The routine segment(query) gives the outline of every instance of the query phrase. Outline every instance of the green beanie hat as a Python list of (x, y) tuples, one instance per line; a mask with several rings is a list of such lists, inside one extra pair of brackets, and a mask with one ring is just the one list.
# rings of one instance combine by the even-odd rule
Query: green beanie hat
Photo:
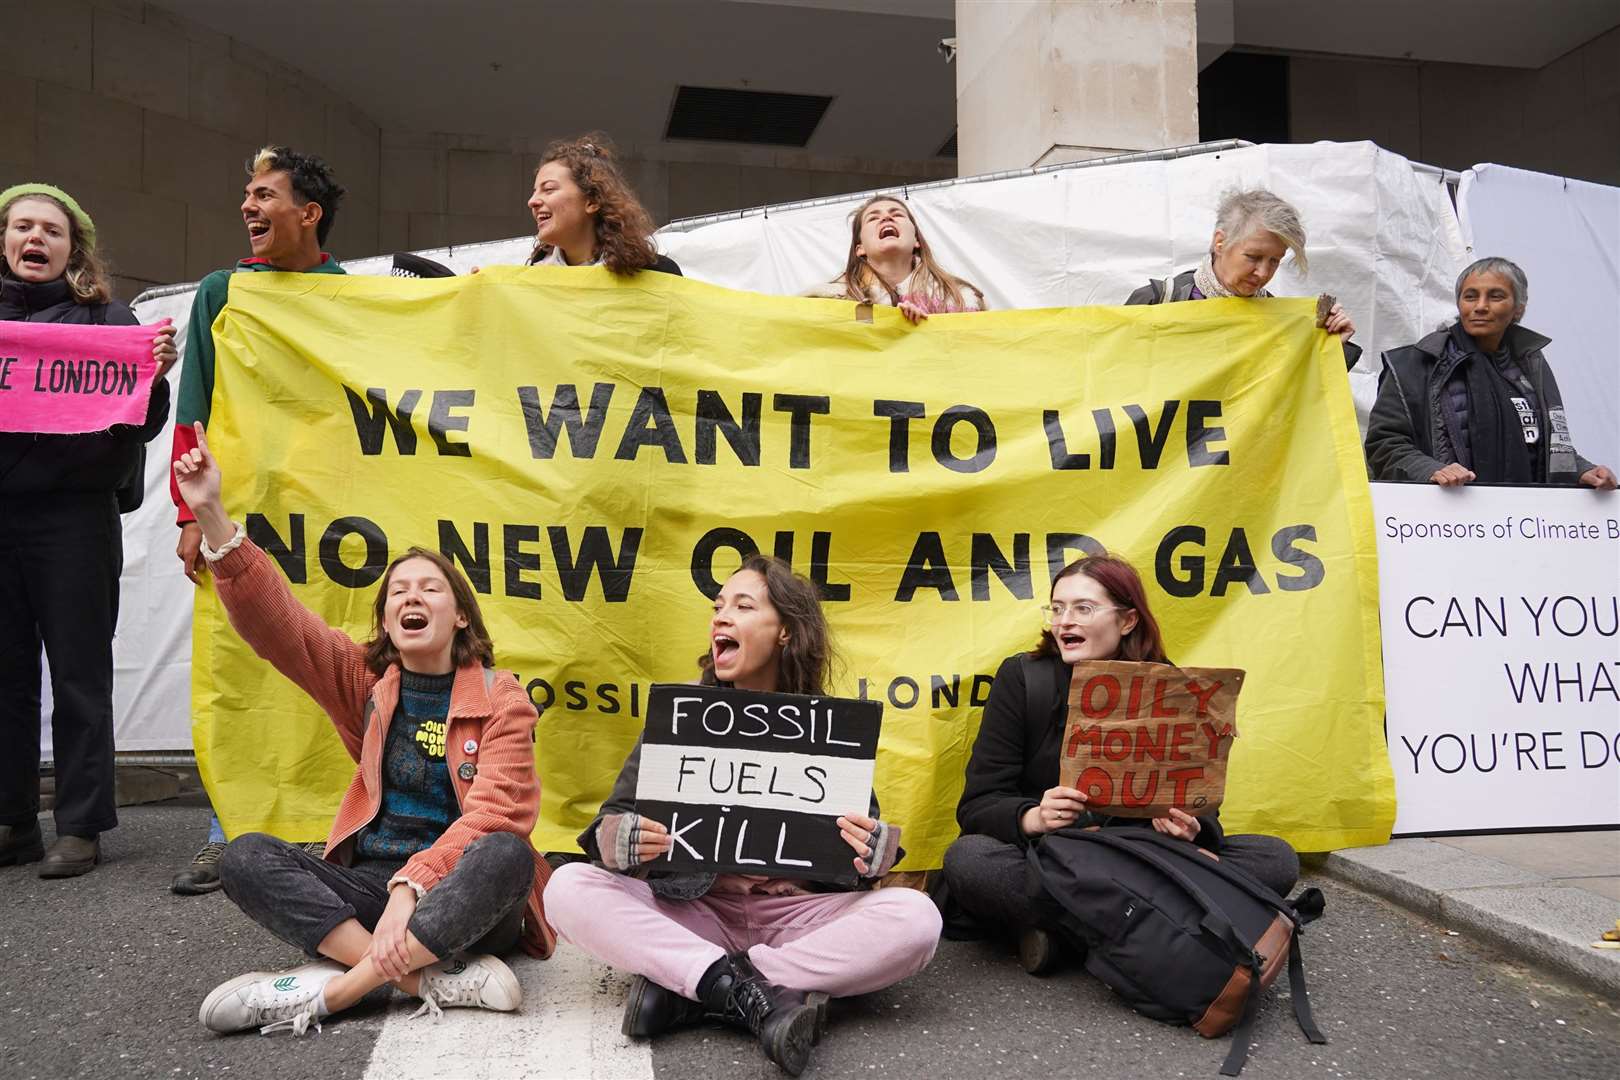
[(76, 224), (86, 249), (94, 250), (96, 242), (96, 229), (93, 221), (76, 200), (59, 188), (44, 183), (24, 183), (15, 185), (0, 192), (0, 213), (17, 199), (32, 196), (45, 196), (57, 201), (65, 208)]

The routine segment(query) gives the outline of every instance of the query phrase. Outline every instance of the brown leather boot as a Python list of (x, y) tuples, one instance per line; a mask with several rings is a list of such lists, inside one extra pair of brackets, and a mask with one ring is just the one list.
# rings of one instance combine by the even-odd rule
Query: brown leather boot
[(59, 835), (46, 852), (37, 872), (40, 878), (48, 879), (80, 876), (93, 870), (100, 861), (99, 839), (95, 837), (87, 838), (68, 835)]

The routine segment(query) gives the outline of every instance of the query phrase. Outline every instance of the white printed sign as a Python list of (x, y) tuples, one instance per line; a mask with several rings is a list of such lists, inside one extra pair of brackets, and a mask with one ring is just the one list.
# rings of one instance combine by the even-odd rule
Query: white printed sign
[(1388, 742), (1397, 788), (1396, 835), (1620, 825), (1620, 494), (1571, 489), (1372, 484), (1379, 552)]

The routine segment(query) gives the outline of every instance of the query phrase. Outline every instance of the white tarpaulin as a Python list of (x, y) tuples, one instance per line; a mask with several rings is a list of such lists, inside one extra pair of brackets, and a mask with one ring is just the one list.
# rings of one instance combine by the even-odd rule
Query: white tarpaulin
[(1458, 215), (1473, 258), (1500, 255), (1522, 266), (1529, 280), (1529, 299), (1524, 324), (1553, 339), (1546, 353), (1561, 390), (1575, 447), (1586, 459), (1620, 469), (1620, 188), (1485, 163), (1463, 173), (1458, 192)]
[(1427, 485), (1372, 484), (1378, 546), (1388, 745), (1398, 793), (1394, 834), (1620, 825), (1620, 662), (1615, 647), (1620, 607), (1620, 500), (1609, 493), (1551, 488), (1471, 487), (1453, 490)]
[[(902, 191), (942, 265), (980, 285), (995, 308), (1120, 304), (1138, 285), (1194, 266), (1208, 248), (1216, 201), (1227, 187), (1265, 185), (1297, 205), (1308, 229), (1311, 274), (1303, 281), (1286, 265), (1271, 286), (1279, 295), (1334, 293), (1354, 317), (1365, 356), (1350, 379), (1363, 417), (1374, 395), (1379, 350), (1411, 342), (1453, 314), (1452, 283), (1466, 257), (1443, 177), (1369, 143), (1255, 146), (1155, 160), (1060, 168), (1028, 175), (939, 183)], [(119, 643), (118, 738), (119, 749), (189, 747), (190, 584), (181, 576), (173, 552), (176, 536), (166, 488), (167, 441), (159, 439), (149, 457), (149, 503), (125, 522), (126, 588)], [(848, 254), (850, 210), (867, 196), (863, 194), (673, 225), (660, 232), (660, 245), (690, 277), (740, 289), (791, 295), (835, 276)], [(478, 265), (519, 264), (530, 252), (532, 237), (421, 252), (463, 273)], [(191, 290), (168, 291), (136, 305), (143, 322), (171, 316), (183, 328), (190, 311)], [(349, 272), (387, 274), (390, 255), (347, 263)], [(528, 192), (513, 191), (514, 205)]]

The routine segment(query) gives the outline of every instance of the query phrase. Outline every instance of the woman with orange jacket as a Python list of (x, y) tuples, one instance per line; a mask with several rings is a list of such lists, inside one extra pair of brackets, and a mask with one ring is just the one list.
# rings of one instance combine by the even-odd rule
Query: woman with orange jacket
[(540, 806), (532, 739), (537, 713), (511, 673), (493, 669), (493, 651), (474, 593), (463, 575), (439, 554), (414, 547), (389, 564), (374, 602), (374, 636), (361, 645), (299, 604), (270, 560), (228, 516), (221, 502), (221, 475), (198, 423), (198, 445), (174, 462), (177, 483), (203, 530), (203, 550), (231, 624), (255, 652), (310, 695), (328, 714), (358, 768), (335, 818), (323, 859), (274, 837), (252, 832), (232, 840), (220, 862), (224, 891), (252, 920), (319, 960), (287, 972), (250, 972), (219, 985), (202, 1004), (199, 1019), (213, 1032), (289, 1028), (297, 1035), (387, 982), (421, 999), (425, 1013), (456, 1005), (513, 1011), (521, 1004), (521, 985), (497, 955), (521, 944), (534, 955), (547, 957), (555, 943), (540, 902), (549, 870), (528, 841)]

